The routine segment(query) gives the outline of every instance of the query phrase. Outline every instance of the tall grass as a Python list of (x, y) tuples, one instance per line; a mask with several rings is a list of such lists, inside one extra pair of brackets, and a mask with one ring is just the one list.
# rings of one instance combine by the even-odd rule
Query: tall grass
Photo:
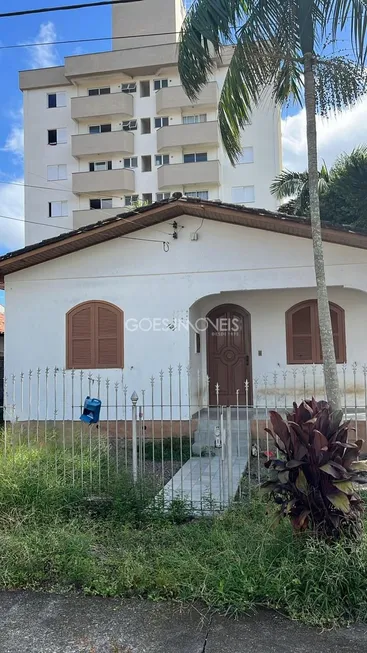
[(67, 460), (64, 474), (64, 457), (51, 465), (55, 452), (51, 444), (46, 452), (43, 447), (19, 447), (0, 460), (0, 589), (43, 588), (58, 590), (74, 589), (103, 596), (133, 596), (203, 602), (209, 607), (232, 613), (246, 612), (259, 606), (275, 607), (291, 617), (314, 625), (327, 626), (367, 619), (367, 540), (365, 535), (357, 545), (342, 540), (331, 545), (303, 534), (295, 536), (287, 522), (277, 523), (273, 510), (258, 496), (238, 504), (221, 516), (187, 521), (184, 506), (174, 506), (171, 511), (164, 511), (152, 499), (157, 488), (132, 484), (129, 474), (114, 476), (106, 458), (110, 452), (101, 451), (102, 460), (92, 458), (93, 471), (100, 480), (101, 494), (91, 502), (87, 479), (82, 482), (77, 461)]

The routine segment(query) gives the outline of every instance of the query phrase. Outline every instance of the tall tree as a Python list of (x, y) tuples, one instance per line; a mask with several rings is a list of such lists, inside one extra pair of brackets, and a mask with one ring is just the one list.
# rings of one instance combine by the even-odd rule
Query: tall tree
[[(241, 131), (249, 121), (252, 109), (264, 98), (265, 89), (270, 88), (276, 103), (283, 105), (291, 99), (305, 105), (306, 115), (310, 209), (319, 319), (327, 399), (333, 408), (340, 408), (340, 395), (326, 282), (321, 230), (318, 187), (316, 113), (326, 114), (331, 110), (339, 110), (355, 102), (364, 90), (364, 77), (362, 69), (366, 56), (367, 0), (194, 0), (182, 27), (179, 51), (179, 69), (182, 82), (187, 94), (194, 100), (204, 85), (208, 82), (214, 66), (213, 53), (220, 58), (223, 42), (234, 45), (233, 54), (222, 90), (218, 112), (223, 143), (231, 162), (235, 162), (241, 150)], [(322, 53), (331, 29), (331, 38), (335, 42), (339, 29), (348, 33), (355, 57), (351, 60), (338, 56), (327, 58)]]

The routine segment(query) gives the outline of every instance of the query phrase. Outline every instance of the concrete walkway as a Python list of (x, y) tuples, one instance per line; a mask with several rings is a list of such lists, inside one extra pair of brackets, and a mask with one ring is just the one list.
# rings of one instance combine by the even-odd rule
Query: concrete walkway
[(0, 653), (312, 653), (367, 653), (367, 626), (360, 625), (345, 629), (322, 632), (291, 622), (272, 612), (261, 611), (255, 615), (235, 620), (214, 615), (210, 617), (202, 608), (183, 609), (174, 604), (143, 601), (106, 599), (73, 595), (56, 595), (25, 592), (2, 592), (0, 596)]
[[(227, 507), (236, 494), (242, 477), (246, 469), (248, 458), (248, 437), (250, 412), (242, 408), (225, 408), (223, 412), (219, 407), (202, 409), (198, 417), (198, 427), (194, 434), (193, 457), (188, 460), (166, 485), (164, 489), (164, 497), (166, 506), (175, 498), (185, 500), (191, 504), (194, 510), (201, 512), (213, 510), (220, 510)], [(214, 446), (216, 436), (220, 436), (221, 448), (217, 449)], [(207, 455), (208, 450), (211, 454)]]
[(213, 509), (218, 510), (226, 508), (236, 493), (247, 464), (247, 456), (231, 458), (231, 462), (222, 459), (218, 456), (206, 457), (194, 457), (187, 461), (183, 466), (165, 486), (164, 491), (165, 505), (169, 505), (173, 499), (178, 498), (191, 504), (194, 511), (203, 512)]

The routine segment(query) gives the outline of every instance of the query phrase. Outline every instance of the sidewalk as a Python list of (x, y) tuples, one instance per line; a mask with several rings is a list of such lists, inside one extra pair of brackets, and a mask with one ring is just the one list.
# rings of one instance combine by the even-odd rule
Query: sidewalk
[(365, 653), (367, 649), (367, 626), (359, 626), (322, 633), (290, 621), (272, 612), (261, 611), (255, 615), (235, 620), (214, 615), (211, 620), (198, 610), (181, 609), (177, 604), (147, 601), (106, 599), (73, 595), (60, 595), (25, 592), (1, 592), (0, 597), (0, 653), (223, 653), (351, 653)]

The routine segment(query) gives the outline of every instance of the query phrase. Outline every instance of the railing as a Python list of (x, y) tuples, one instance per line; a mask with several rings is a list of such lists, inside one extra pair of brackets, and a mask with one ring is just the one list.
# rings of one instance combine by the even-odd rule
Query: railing
[[(236, 401), (229, 406), (222, 406), (222, 389), (216, 383), (211, 393), (211, 381), (199, 372), (179, 366), (150, 377), (144, 389), (128, 386), (123, 375), (103, 374), (54, 368), (9, 375), (4, 381), (3, 427), (0, 431), (0, 465), (31, 467), (35, 476), (52, 483), (72, 485), (81, 489), (89, 496), (106, 495), (112, 483), (126, 474), (136, 482), (143, 480), (155, 487), (155, 495), (168, 506), (175, 500), (184, 501), (195, 510), (207, 512), (221, 509), (262, 481), (263, 465), (274, 446), (265, 429), (268, 425), (269, 410), (274, 409), (283, 414), (296, 402), (312, 396), (319, 400), (325, 398), (321, 365), (280, 370), (250, 382), (246, 380), (235, 392)], [(367, 366), (340, 366), (339, 370), (344, 414), (355, 428), (355, 439), (363, 439), (366, 451), (367, 411)], [(102, 402), (98, 424), (87, 425), (80, 420), (86, 396), (95, 397)], [(214, 394), (215, 402), (209, 400)]]

